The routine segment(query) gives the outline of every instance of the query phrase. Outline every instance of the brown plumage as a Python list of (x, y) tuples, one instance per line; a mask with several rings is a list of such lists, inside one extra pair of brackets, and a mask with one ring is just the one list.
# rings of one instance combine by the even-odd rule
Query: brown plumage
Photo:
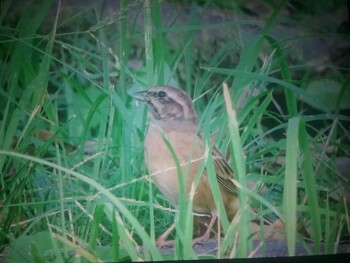
[[(188, 196), (198, 169), (205, 156), (203, 141), (197, 130), (197, 120), (193, 104), (190, 97), (182, 90), (167, 86), (157, 86), (151, 88), (147, 91), (138, 92), (134, 94), (135, 98), (146, 103), (151, 117), (151, 121), (145, 138), (144, 149), (145, 161), (152, 176), (152, 180), (160, 190), (168, 199), (173, 206), (177, 208), (179, 191), (178, 176), (175, 161), (168, 147), (165, 142), (166, 139), (174, 150), (182, 168), (182, 175), (187, 174), (186, 191)], [(236, 213), (239, 206), (235, 185), (230, 179), (234, 178), (233, 172), (225, 159), (216, 147), (212, 147), (212, 151), (214, 162), (216, 175), (228, 218), (231, 220)], [(193, 212), (211, 215), (211, 220), (206, 231), (203, 236), (195, 239), (195, 242), (201, 242), (208, 239), (212, 228), (217, 217), (217, 209), (213, 197), (206, 171), (205, 169), (200, 178), (193, 200)], [(157, 245), (162, 245), (165, 240), (159, 240)], [(161, 239), (165, 239), (165, 235), (162, 235)]]

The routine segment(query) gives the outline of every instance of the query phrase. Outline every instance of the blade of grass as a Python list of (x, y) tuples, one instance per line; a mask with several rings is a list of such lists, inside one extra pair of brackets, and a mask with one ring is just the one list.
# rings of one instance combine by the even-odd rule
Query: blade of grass
[[(220, 216), (220, 222), (222, 226), (223, 232), (226, 233), (229, 226), (229, 221), (228, 223), (227, 215), (224, 204), (222, 199), (220, 190), (218, 182), (215, 171), (215, 168), (211, 151), (208, 151), (207, 156), (206, 168), (208, 176), (209, 182), (216, 206), (218, 211), (218, 215)], [(208, 148), (208, 144), (207, 142), (207, 146)]]
[(90, 247), (94, 250), (96, 249), (97, 241), (100, 231), (100, 224), (102, 220), (102, 217), (104, 213), (104, 204), (100, 204), (98, 205), (97, 205), (94, 212), (93, 217), (92, 225), (90, 230), (89, 243)]
[(150, 6), (150, 10), (151, 20), (153, 23), (148, 25), (148, 29), (152, 29), (154, 26), (154, 32), (152, 32), (152, 36), (153, 46), (154, 53), (152, 53), (154, 64), (156, 76), (156, 82), (160, 84), (164, 84), (165, 80), (165, 65), (167, 64), (166, 59), (166, 44), (164, 36), (165, 34), (163, 30), (162, 16), (161, 7), (161, 3), (157, 1), (153, 1)]
[[(228, 123), (228, 127), (230, 135), (233, 158), (234, 162), (232, 166), (235, 172), (235, 176), (237, 177), (239, 182), (244, 188), (247, 186), (246, 173), (246, 158), (243, 151), (239, 131), (239, 125), (237, 121), (236, 111), (233, 107), (231, 99), (229, 93), (227, 83), (223, 83), (223, 90), (225, 101), (226, 109), (228, 116), (229, 121)], [(241, 212), (240, 222), (241, 226), (239, 234), (238, 250), (237, 257), (247, 257), (252, 247), (252, 243), (250, 239), (249, 241), (250, 231), (249, 198), (246, 192), (238, 188), (238, 194), (240, 201), (240, 214)]]
[(120, 246), (119, 244), (120, 240), (120, 236), (119, 234), (117, 220), (116, 222), (115, 210), (113, 210), (111, 221), (112, 223), (112, 241), (113, 253), (114, 261), (119, 262), (120, 258)]
[(153, 60), (154, 62), (153, 49), (153, 44), (152, 40), (153, 34), (153, 27), (151, 10), (151, 6), (152, 4), (150, 0), (145, 0), (144, 3), (144, 21), (145, 29), (144, 27), (145, 48), (146, 62), (147, 86), (149, 87), (153, 86), (154, 80), (154, 65)]
[(119, 75), (120, 73), (118, 84), (119, 93), (122, 99), (126, 99), (126, 68), (130, 45), (127, 42), (128, 26), (127, 28), (128, 23), (127, 19), (128, 1), (126, 0), (121, 0), (120, 3), (120, 9), (123, 12), (120, 17), (119, 24), (119, 30), (120, 37), (119, 42), (121, 51), (119, 55), (120, 59), (120, 68)]
[(285, 220), (286, 238), (287, 239), (288, 253), (289, 256), (295, 256), (296, 237), (297, 217), (297, 183), (298, 171), (297, 167), (298, 155), (298, 141), (300, 118), (298, 117), (292, 117), (288, 122), (286, 149), (285, 180), (284, 178), (283, 206), (283, 212)]
[[(282, 77), (285, 82), (290, 83), (291, 81), (291, 74), (290, 70), (288, 66), (286, 57), (280, 46), (272, 37), (268, 36), (264, 36), (266, 40), (270, 43), (271, 47), (275, 49), (276, 54), (278, 57), (278, 61), (280, 65), (279, 68), (281, 71)], [(297, 113), (297, 103), (296, 94), (292, 91), (286, 88), (285, 93), (286, 103), (288, 111), (290, 117), (295, 116)]]
[(311, 223), (313, 241), (315, 245), (315, 253), (320, 255), (320, 244), (322, 235), (321, 233), (320, 210), (319, 212), (318, 194), (317, 187), (314, 173), (313, 168), (313, 163), (312, 156), (309, 145), (307, 133), (305, 123), (302, 119), (300, 122), (299, 137), (299, 141), (300, 153), (302, 157), (301, 163), (301, 167), (303, 178), (305, 184), (305, 188), (308, 201), (308, 206), (312, 224)]
[(193, 215), (187, 215), (187, 213), (193, 213), (192, 208), (192, 203), (186, 200), (187, 196), (186, 191), (188, 179), (188, 173), (190, 165), (186, 165), (184, 173), (182, 167), (175, 151), (170, 142), (164, 134), (163, 139), (171, 154), (174, 160), (176, 167), (173, 168), (177, 170), (178, 182), (178, 213), (176, 214), (175, 221), (177, 235), (175, 241), (175, 260), (180, 260), (191, 259), (196, 256), (191, 246), (188, 246), (190, 240), (192, 240), (192, 232), (187, 232), (189, 224), (193, 224)]
[[(194, 31), (187, 31), (184, 37), (184, 43), (187, 43), (187, 47), (184, 51), (184, 55), (185, 73), (186, 74), (185, 81), (185, 89), (190, 95), (193, 91), (193, 78), (194, 70), (195, 66), (194, 61), (195, 48), (194, 39), (195, 38)], [(194, 24), (198, 23), (198, 18), (197, 9), (194, 4), (190, 8), (190, 14), (188, 24)]]

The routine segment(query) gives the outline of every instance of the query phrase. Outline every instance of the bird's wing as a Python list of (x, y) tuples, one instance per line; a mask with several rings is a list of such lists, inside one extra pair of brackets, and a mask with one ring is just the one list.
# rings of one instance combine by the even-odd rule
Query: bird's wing
[(216, 176), (219, 183), (227, 192), (233, 195), (237, 196), (237, 190), (235, 184), (234, 184), (232, 179), (234, 179), (234, 173), (232, 169), (226, 160), (220, 152), (216, 147), (213, 147), (212, 150), (213, 160), (215, 168)]
[[(219, 185), (229, 193), (235, 196), (237, 196), (237, 190), (235, 184), (234, 184), (232, 179), (234, 179), (234, 173), (227, 161), (218, 149), (214, 146), (210, 148), (213, 150), (212, 151), (213, 159), (216, 175)], [(203, 134), (199, 131), (198, 135), (203, 141)]]

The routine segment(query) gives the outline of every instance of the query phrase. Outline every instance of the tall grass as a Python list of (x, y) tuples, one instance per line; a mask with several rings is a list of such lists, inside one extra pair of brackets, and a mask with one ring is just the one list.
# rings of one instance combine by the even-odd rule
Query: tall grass
[[(195, 41), (197, 32), (226, 29), (239, 31), (244, 24), (255, 25), (258, 21), (232, 21), (206, 25), (200, 23), (200, 7), (191, 4), (188, 25), (176, 25), (181, 16), (164, 17), (163, 4), (158, 1), (131, 2), (122, 0), (118, 12), (109, 16), (102, 13), (100, 7), (88, 7), (73, 17), (60, 12), (60, 5), (47, 0), (37, 5), (28, 2), (25, 7), (16, 9), (13, 1), (3, 1), (0, 18), (0, 53), (1, 59), (0, 88), (0, 187), (0, 249), (11, 262), (28, 261), (86, 262), (107, 261), (250, 257), (253, 251), (250, 221), (267, 217), (271, 220), (279, 218), (284, 222), (288, 255), (294, 255), (297, 242), (307, 246), (297, 229), (303, 225), (316, 249), (309, 254), (321, 254), (323, 242), (327, 253), (335, 253), (340, 237), (349, 234), (349, 212), (345, 197), (335, 195), (339, 183), (343, 184), (344, 191), (349, 191), (348, 179), (341, 176), (334, 165), (337, 156), (349, 155), (349, 134), (346, 128), (350, 119), (341, 113), (342, 97), (349, 91), (349, 80), (344, 69), (332, 68), (336, 79), (342, 86), (334, 112), (323, 108), (321, 103), (311, 96), (302, 84), (307, 82), (308, 74), (301, 83), (293, 80), (293, 68), (288, 65), (288, 53), (284, 43), (273, 38), (270, 33), (289, 1), (284, 1), (277, 7), (261, 32), (257, 34), (245, 45), (235, 39), (228, 40), (205, 60), (196, 60), (200, 51)], [(144, 107), (136, 104), (128, 94), (151, 86), (164, 84), (182, 87), (193, 97), (205, 143), (209, 148), (208, 157), (201, 165), (201, 169), (206, 169), (218, 209), (222, 230), (225, 235), (214, 254), (197, 255), (191, 245), (193, 225), (192, 204), (182, 194), (177, 211), (173, 209), (165, 198), (154, 186), (143, 162), (143, 141), (147, 123)], [(241, 206), (238, 216), (233, 222), (228, 222), (220, 196), (209, 145), (212, 141), (212, 133), (216, 144), (228, 158), (235, 172)], [(165, 254), (156, 247), (154, 239), (175, 221), (176, 225), (174, 254)], [(320, 110), (318, 114), (310, 115), (300, 108), (300, 100), (313, 100)], [(130, 64), (141, 49), (141, 68), (135, 69)], [(237, 51), (240, 55), (240, 61), (225, 67)], [(314, 127), (314, 121), (322, 121), (322, 129)], [(140, 29), (138, 22), (139, 17), (143, 18), (144, 27)], [(270, 55), (261, 61), (261, 52), (266, 52)], [(329, 147), (338, 148), (337, 152), (327, 153)], [(279, 93), (284, 95), (283, 101), (276, 101)], [(179, 44), (174, 47), (171, 42), (175, 37)], [(255, 208), (256, 216), (250, 214), (250, 208)], [(247, 187), (253, 180), (254, 190)], [(229, 83), (223, 91), (222, 83)], [(274, 126), (265, 124), (268, 119)]]

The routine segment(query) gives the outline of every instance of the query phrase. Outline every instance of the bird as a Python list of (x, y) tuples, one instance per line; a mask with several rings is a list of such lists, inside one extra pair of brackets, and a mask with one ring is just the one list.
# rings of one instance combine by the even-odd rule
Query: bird
[[(144, 139), (144, 158), (153, 182), (175, 208), (178, 206), (179, 194), (178, 172), (176, 168), (176, 163), (168, 144), (170, 144), (175, 153), (182, 170), (182, 176), (187, 173), (186, 192), (186, 197), (188, 197), (195, 179), (196, 175), (201, 163), (205, 157), (205, 145), (201, 133), (198, 129), (197, 117), (192, 100), (186, 92), (179, 88), (168, 86), (154, 86), (147, 90), (134, 93), (133, 98), (146, 104), (150, 118), (150, 123)], [(239, 208), (239, 201), (235, 184), (233, 183), (234, 173), (227, 161), (215, 146), (210, 146), (212, 151), (216, 176), (224, 206), (229, 220), (233, 219)], [(203, 243), (208, 240), (215, 222), (218, 216), (218, 212), (210, 186), (207, 172), (204, 168), (201, 175), (193, 197), (193, 212), (208, 215), (211, 217), (210, 221), (204, 234), (194, 239), (194, 243)], [(167, 243), (165, 240), (168, 234), (176, 227), (174, 223), (165, 233), (158, 238), (157, 243), (160, 247)]]

